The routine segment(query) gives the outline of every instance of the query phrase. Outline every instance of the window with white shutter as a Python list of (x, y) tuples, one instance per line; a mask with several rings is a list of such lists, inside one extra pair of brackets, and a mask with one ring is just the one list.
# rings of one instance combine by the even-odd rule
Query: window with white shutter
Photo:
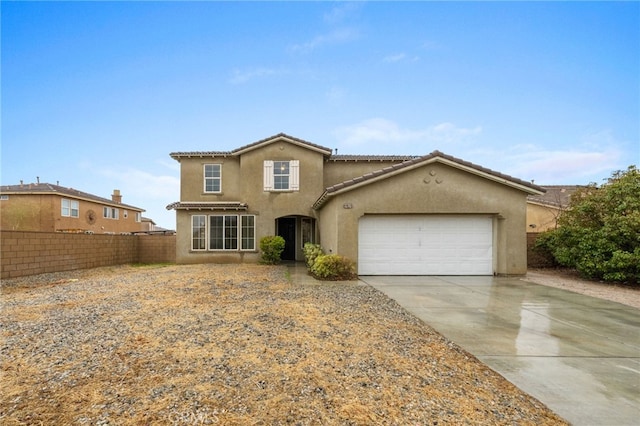
[(276, 161), (266, 160), (264, 163), (264, 191), (299, 191), (299, 160), (283, 161)]
[(265, 160), (264, 163), (264, 191), (272, 191), (273, 189), (273, 164), (274, 162), (269, 160)]

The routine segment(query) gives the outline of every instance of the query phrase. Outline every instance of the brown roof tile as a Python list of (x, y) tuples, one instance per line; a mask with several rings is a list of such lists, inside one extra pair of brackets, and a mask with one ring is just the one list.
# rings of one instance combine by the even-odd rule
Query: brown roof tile
[(229, 210), (247, 210), (247, 203), (228, 201), (230, 202), (175, 202), (166, 206), (166, 210), (220, 210), (224, 211)]
[(170, 153), (171, 157), (177, 160), (183, 157), (219, 157), (236, 156), (265, 144), (277, 141), (279, 139), (285, 139), (300, 145), (316, 150), (321, 151), (327, 155), (331, 155), (332, 149), (318, 145), (302, 139), (291, 136), (284, 133), (279, 133), (279, 134), (245, 145), (231, 151), (204, 151), (182, 152), (174, 152)]
[(507, 183), (515, 184), (519, 186), (523, 186), (535, 192), (544, 193), (545, 189), (532, 183), (509, 176), (461, 159), (456, 157), (445, 154), (439, 151), (434, 151), (431, 153), (421, 157), (413, 157), (412, 159), (386, 167), (382, 169), (368, 173), (362, 176), (351, 179), (326, 188), (324, 192), (314, 204), (314, 209), (320, 208), (329, 197), (333, 194), (343, 189), (371, 180), (388, 175), (400, 170), (409, 168), (415, 165), (432, 161), (440, 158), (461, 166), (466, 167), (489, 176), (503, 180)]
[(572, 185), (551, 185), (547, 186), (544, 186), (546, 193), (539, 195), (530, 195), (527, 197), (528, 201), (541, 204), (565, 208), (569, 205), (570, 199), (573, 193), (584, 186)]

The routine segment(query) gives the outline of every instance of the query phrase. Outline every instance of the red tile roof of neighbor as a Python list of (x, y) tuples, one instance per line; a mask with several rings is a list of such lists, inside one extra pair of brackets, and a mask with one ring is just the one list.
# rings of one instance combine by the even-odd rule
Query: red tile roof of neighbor
[(109, 205), (129, 208), (129, 209), (143, 212), (145, 210), (137, 207), (122, 203), (117, 203), (112, 200), (74, 189), (48, 183), (28, 183), (30, 184), (7, 185), (0, 186), (0, 193), (9, 195), (10, 194), (52, 194), (86, 200)]

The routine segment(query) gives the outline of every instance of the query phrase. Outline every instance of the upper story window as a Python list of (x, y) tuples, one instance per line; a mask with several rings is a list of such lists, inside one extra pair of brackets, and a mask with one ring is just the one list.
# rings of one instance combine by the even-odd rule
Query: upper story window
[(119, 218), (119, 209), (115, 208), (105, 207), (103, 207), (103, 216), (104, 218), (117, 219)]
[(79, 202), (76, 200), (62, 199), (61, 208), (61, 215), (65, 217), (79, 217)]
[(204, 164), (204, 192), (209, 193), (217, 193), (221, 192), (221, 164)]
[(140, 212), (136, 212), (135, 215), (135, 222), (141, 222), (141, 219), (142, 217)]
[(281, 161), (276, 161), (266, 160), (264, 163), (264, 191), (299, 191), (299, 160)]

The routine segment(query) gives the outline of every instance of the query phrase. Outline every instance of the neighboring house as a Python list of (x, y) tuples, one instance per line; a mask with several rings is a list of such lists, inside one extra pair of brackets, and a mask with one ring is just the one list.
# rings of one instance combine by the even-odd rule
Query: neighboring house
[(544, 186), (546, 193), (542, 194), (530, 195), (527, 198), (527, 205), (526, 232), (538, 233), (557, 228), (557, 221), (563, 211), (567, 209), (569, 205), (571, 196), (581, 186), (569, 185), (560, 186), (554, 185), (552, 186)]
[(525, 274), (527, 266), (525, 222), (527, 196), (544, 194), (543, 188), (436, 151), (421, 157), (387, 156), (332, 155), (332, 149), (284, 134), (279, 134), (230, 151), (176, 152), (169, 154), (181, 164), (180, 200), (166, 207), (177, 211), (177, 263), (257, 262), (260, 258), (258, 240), (267, 235), (282, 235), (286, 243), (282, 258), (286, 260), (304, 260), (302, 246), (307, 242), (319, 242), (327, 253), (339, 254), (356, 261), (359, 275), (470, 275)]
[(0, 187), (0, 210), (1, 222), (0, 229), (5, 230), (66, 232), (108, 233), (113, 234), (138, 232), (142, 226), (141, 220), (144, 209), (121, 203), (122, 197), (119, 190), (115, 189), (111, 199), (103, 198), (74, 189), (52, 184), (39, 182), (35, 183), (3, 186)]
[(136, 234), (146, 234), (150, 235), (154, 234), (156, 235), (160, 234), (165, 235), (175, 235), (175, 230), (168, 229), (158, 226), (151, 218), (142, 217), (142, 225), (141, 230), (136, 232)]

